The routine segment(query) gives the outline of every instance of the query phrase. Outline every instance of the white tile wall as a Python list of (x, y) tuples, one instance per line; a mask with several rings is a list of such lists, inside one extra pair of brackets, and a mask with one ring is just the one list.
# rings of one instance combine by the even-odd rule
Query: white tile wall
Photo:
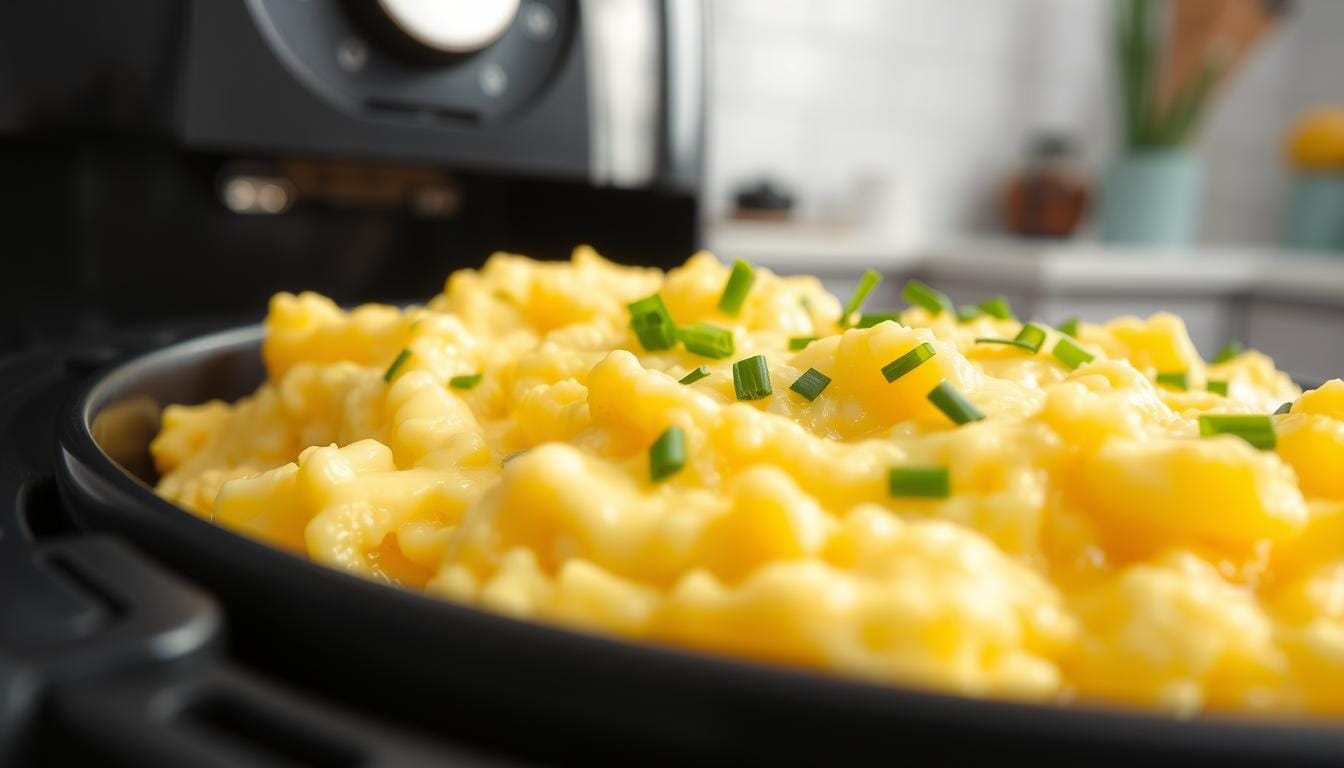
[[(1042, 128), (1068, 130), (1085, 141), (1083, 152), (1090, 167), (1100, 171), (1114, 143), (1109, 0), (710, 0), (715, 37), (706, 199), (711, 216), (729, 210), (733, 188), (766, 172), (789, 183), (799, 193), (802, 212), (821, 215), (852, 209), (857, 182), (873, 191), (869, 208), (885, 230), (911, 245), (950, 233), (994, 231), (993, 188), (1018, 159), (1029, 135)], [(1207, 160), (1208, 186), (1203, 238), (1209, 242), (1276, 242), (1288, 176), (1280, 158), (1283, 132), (1299, 109), (1318, 101), (1344, 101), (1344, 1), (1299, 0), (1289, 21), (1264, 43), (1218, 100), (1198, 145)]]

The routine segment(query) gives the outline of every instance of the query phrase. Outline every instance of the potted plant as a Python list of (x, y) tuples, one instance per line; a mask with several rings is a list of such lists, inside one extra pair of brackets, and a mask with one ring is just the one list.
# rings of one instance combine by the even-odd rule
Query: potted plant
[(1201, 210), (1203, 166), (1190, 146), (1216, 90), (1239, 60), (1269, 27), (1277, 10), (1258, 0), (1225, 0), (1221, 3), (1175, 0), (1169, 3), (1152, 0), (1119, 0), (1115, 21), (1115, 43), (1119, 76), (1123, 144), (1106, 172), (1100, 203), (1100, 230), (1103, 241), (1134, 244), (1180, 246), (1194, 239)]

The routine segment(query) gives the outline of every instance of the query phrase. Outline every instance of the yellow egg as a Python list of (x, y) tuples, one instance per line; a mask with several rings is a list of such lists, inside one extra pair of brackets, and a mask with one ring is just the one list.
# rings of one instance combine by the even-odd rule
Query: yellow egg
[[(1100, 701), (1167, 710), (1344, 713), (1344, 381), (1303, 394), (1261, 353), (1250, 351), (1216, 365), (1200, 360), (1180, 318), (1167, 314), (1080, 325), (1076, 339), (1094, 359), (1073, 369), (1050, 354), (1061, 335), (1050, 328), (1039, 351), (975, 341), (1017, 335), (1018, 321), (982, 317), (966, 323), (919, 307), (867, 328), (840, 326), (840, 302), (811, 277), (781, 277), (759, 268), (738, 313), (718, 308), (730, 268), (707, 252), (670, 271), (618, 266), (581, 247), (567, 263), (497, 253), (478, 270), (460, 270), (422, 307), (365, 306), (346, 311), (317, 294), (276, 295), (265, 325), (266, 381), (239, 402), (168, 407), (151, 450), (161, 477), (157, 492), (220, 525), (331, 567), (515, 617), (718, 654), (797, 665), (871, 681), (958, 693), (1053, 702)], [(733, 353), (709, 358), (672, 337), (647, 347), (626, 306), (657, 293), (676, 324), (709, 323), (732, 337)], [(1271, 417), (1277, 445), (1264, 451), (1234, 434), (1201, 434), (1201, 415), (1268, 415), (1287, 400), (1292, 412)], [(733, 363), (762, 355), (769, 391), (740, 400)], [(1157, 373), (1184, 373), (1189, 392), (1154, 384)], [(928, 396), (941, 384), (962, 404), (949, 410)], [(1207, 391), (1209, 379), (1228, 382), (1227, 396)]]

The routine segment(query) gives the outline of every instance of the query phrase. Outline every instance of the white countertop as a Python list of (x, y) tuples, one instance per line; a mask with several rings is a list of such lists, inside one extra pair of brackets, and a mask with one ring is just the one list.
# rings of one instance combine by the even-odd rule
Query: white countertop
[(827, 275), (858, 272), (869, 267), (891, 273), (919, 271), (933, 279), (938, 277), (983, 279), (1013, 284), (1028, 284), (1052, 291), (1079, 292), (1127, 292), (1231, 295), (1242, 293), (1344, 305), (1344, 253), (1317, 254), (1272, 247), (1239, 247), (1202, 245), (1176, 250), (1117, 247), (1090, 241), (1045, 242), (1004, 238), (955, 238), (941, 244), (913, 247), (839, 226), (732, 220), (711, 223), (707, 228), (708, 247), (724, 258), (743, 258), (780, 272), (811, 272)]

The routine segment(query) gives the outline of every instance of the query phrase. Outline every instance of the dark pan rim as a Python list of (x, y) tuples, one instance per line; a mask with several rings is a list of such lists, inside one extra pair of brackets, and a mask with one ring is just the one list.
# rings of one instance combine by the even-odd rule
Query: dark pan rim
[(197, 357), (260, 344), (261, 326), (247, 326), (180, 342), (121, 363), (83, 384), (58, 422), (58, 481), (76, 496), (93, 492), (75, 474), (91, 472), (102, 494), (112, 490), (118, 496), (101, 502), (134, 505), (182, 542), (201, 541), (240, 560), (264, 563), (277, 578), (303, 581), (396, 608), (398, 615), (452, 622), (464, 630), (514, 637), (521, 643), (546, 643), (577, 658), (595, 656), (629, 662), (676, 677), (718, 686), (754, 688), (754, 696), (806, 698), (896, 715), (917, 712), (924, 718), (962, 721), (969, 737), (979, 728), (1032, 734), (1045, 747), (1058, 738), (1080, 740), (1090, 746), (1141, 742), (1177, 754), (1199, 754), (1215, 746), (1219, 752), (1240, 757), (1290, 755), (1295, 759), (1344, 760), (1344, 728), (1334, 720), (1296, 716), (1282, 719), (1228, 713), (1202, 714), (1185, 719), (1092, 701), (1063, 705), (965, 696), (866, 681), (818, 671), (617, 638), (549, 624), (513, 618), (332, 569), (213, 524), (157, 496), (145, 482), (126, 471), (102, 450), (92, 434), (93, 417), (151, 372), (186, 357)]

